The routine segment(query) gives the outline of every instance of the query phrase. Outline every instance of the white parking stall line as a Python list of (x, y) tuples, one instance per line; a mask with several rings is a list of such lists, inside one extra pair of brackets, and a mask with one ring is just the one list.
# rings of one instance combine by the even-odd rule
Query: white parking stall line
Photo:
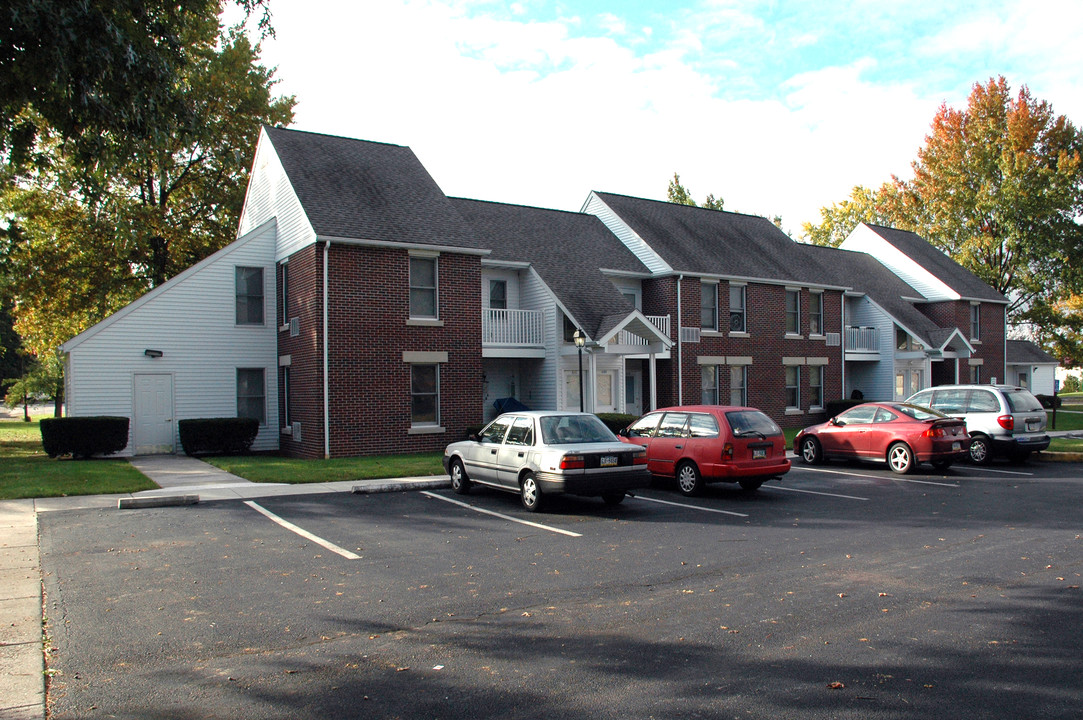
[(1003, 470), (984, 467), (962, 466), (956, 466), (952, 469), (983, 473), (987, 472), (1022, 476), (1033, 477), (1034, 473), (1029, 472), (1017, 471)]
[(747, 514), (688, 504), (675, 502), (635, 495), (634, 497), (639, 500), (643, 500), (656, 503), (697, 510), (707, 512), (730, 515), (740, 517), (749, 517)]
[(803, 467), (800, 469), (810, 472), (814, 472), (872, 479), (878, 480), (889, 479), (900, 482), (905, 482), (934, 485), (957, 488), (960, 486), (956, 483), (944, 483), (919, 480), (897, 476), (891, 477), (874, 475), (845, 471), (839, 471), (820, 468)]
[(431, 498), (440, 500), (484, 514), (499, 518), (505, 520), (548, 531), (572, 537), (583, 537), (578, 533), (517, 518), (481, 508), (450, 498), (427, 491), (422, 491), (421, 494)]
[(833, 497), (844, 499), (849, 499), (863, 501), (868, 501), (870, 498), (833, 493), (801, 489), (774, 485), (769, 487), (761, 487), (761, 491), (764, 490), (772, 491), (777, 490)]
[(331, 551), (336, 553), (349, 560), (355, 560), (360, 559), (360, 556), (339, 546), (309, 532), (293, 524), (252, 501), (245, 501), (245, 504), (251, 507), (271, 520), (281, 526)]

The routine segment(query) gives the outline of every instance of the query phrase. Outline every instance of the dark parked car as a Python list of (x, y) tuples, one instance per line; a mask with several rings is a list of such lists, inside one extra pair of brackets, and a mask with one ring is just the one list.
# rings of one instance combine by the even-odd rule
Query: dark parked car
[(964, 422), (926, 407), (900, 402), (859, 404), (824, 423), (803, 429), (794, 439), (794, 450), (806, 463), (817, 464), (828, 458), (851, 458), (887, 462), (891, 470), (901, 474), (908, 473), (920, 462), (929, 462), (938, 470), (945, 470), (954, 462), (967, 459), (971, 442)]
[(699, 493), (707, 482), (737, 482), (746, 490), (756, 490), (768, 479), (780, 477), (790, 469), (783, 433), (776, 423), (758, 409), (748, 407), (696, 405), (665, 408), (646, 414), (619, 433), (624, 442), (645, 447), (647, 451), (647, 466), (653, 475), (675, 477), (681, 493), (690, 496)]
[(504, 414), (496, 418), (471, 439), (448, 445), (442, 460), (455, 492), (465, 494), (474, 483), (520, 494), (523, 507), (532, 512), (540, 510), (545, 495), (562, 493), (587, 496), (601, 496), (607, 504), (619, 504), (628, 491), (650, 485), (650, 478), (644, 452), (623, 443), (592, 413), (523, 411)]
[(950, 385), (929, 388), (914, 395), (906, 401), (932, 408), (946, 414), (964, 420), (972, 440), (970, 456), (975, 464), (985, 464), (995, 456), (1004, 456), (1016, 462), (1023, 462), (1032, 452), (1046, 449), (1051, 441), (1046, 432), (1047, 415), (1039, 400), (1025, 388), (1006, 385)]

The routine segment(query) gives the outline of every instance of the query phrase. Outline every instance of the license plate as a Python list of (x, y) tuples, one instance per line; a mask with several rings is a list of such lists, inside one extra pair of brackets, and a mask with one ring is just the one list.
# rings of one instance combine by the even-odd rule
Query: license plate
[(600, 460), (600, 467), (613, 467), (618, 466), (619, 462), (617, 456), (602, 456)]
[(952, 449), (953, 451), (957, 451), (961, 450), (961, 442), (952, 442)]
[(765, 459), (767, 456), (766, 448), (754, 448), (752, 455), (753, 459)]
[(1029, 432), (1034, 432), (1040, 430), (1040, 421), (1028, 421), (1026, 424), (1026, 430)]

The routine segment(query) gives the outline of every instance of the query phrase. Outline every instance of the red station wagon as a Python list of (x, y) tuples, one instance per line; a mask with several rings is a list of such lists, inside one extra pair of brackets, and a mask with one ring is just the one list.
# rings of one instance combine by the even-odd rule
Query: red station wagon
[(622, 441), (643, 446), (647, 449), (647, 465), (653, 476), (676, 477), (680, 493), (690, 496), (699, 493), (708, 482), (738, 482), (744, 490), (756, 490), (764, 481), (784, 475), (791, 467), (782, 431), (769, 417), (755, 408), (729, 406), (695, 405), (659, 409), (644, 416), (619, 433)]

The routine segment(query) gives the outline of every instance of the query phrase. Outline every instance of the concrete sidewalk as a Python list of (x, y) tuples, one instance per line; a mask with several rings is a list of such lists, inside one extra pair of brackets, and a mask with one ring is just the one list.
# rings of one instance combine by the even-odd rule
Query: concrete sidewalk
[(372, 493), (446, 487), (451, 484), (447, 476), (439, 476), (302, 484), (275, 484), (255, 483), (231, 474), (200, 460), (181, 455), (130, 457), (131, 464), (161, 487), (137, 493), (0, 501), (0, 690), (0, 720), (39, 720), (45, 717), (44, 661), (41, 569), (37, 530), (37, 513), (92, 508), (119, 508), (123, 502), (149, 502), (157, 506), (187, 504), (195, 497), (199, 502), (341, 492)]

